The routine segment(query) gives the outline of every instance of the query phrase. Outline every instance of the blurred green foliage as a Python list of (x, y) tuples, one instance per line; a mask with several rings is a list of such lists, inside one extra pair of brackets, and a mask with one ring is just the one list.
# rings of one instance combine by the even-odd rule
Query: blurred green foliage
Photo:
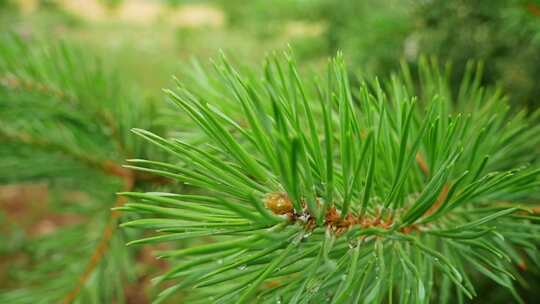
[(383, 76), (397, 67), (400, 59), (405, 55), (407, 39), (414, 27), (414, 22), (411, 18), (411, 1), (387, 0), (382, 1), (372, 0), (363, 1), (345, 0), (343, 1), (325, 1), (324, 5), (326, 14), (322, 16), (327, 20), (328, 26), (325, 36), (330, 47), (330, 52), (333, 53), (338, 50), (342, 50), (350, 65), (356, 70), (360, 70), (366, 73)]
[(471, 60), (486, 62), (483, 84), (501, 84), (514, 103), (535, 108), (539, 106), (540, 87), (535, 84), (540, 76), (540, 4), (535, 1), (512, 0), (448, 1), (441, 0), (423, 1), (387, 1), (343, 1), (327, 3), (328, 23), (327, 37), (332, 50), (341, 49), (357, 68), (366, 70), (369, 74), (384, 75), (395, 69), (400, 58), (415, 64), (421, 54), (438, 57), (440, 62), (451, 62), (453, 66), (453, 79), (460, 79), (464, 73), (467, 61)]
[(540, 74), (540, 6), (538, 2), (518, 0), (446, 1), (437, 0), (427, 2), (419, 7), (414, 13), (413, 18), (417, 18), (418, 25), (414, 34), (418, 42), (418, 49), (424, 53), (437, 55), (441, 60), (454, 62), (455, 71), (459, 76), (464, 72), (464, 62), (471, 59), (484, 61), (486, 70), (484, 81), (488, 83), (500, 83), (517, 103), (536, 107), (540, 106), (540, 88), (537, 84)]

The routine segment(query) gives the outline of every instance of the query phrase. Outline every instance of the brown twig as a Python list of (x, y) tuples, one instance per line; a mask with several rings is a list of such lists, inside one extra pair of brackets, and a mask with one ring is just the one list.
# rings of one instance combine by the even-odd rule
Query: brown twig
[[(385, 220), (381, 209), (376, 216), (365, 215), (363, 216), (355, 216), (350, 213), (343, 217), (334, 206), (326, 211), (324, 225), (334, 231), (335, 233), (340, 234), (349, 229), (354, 225), (359, 225), (364, 228), (378, 228), (389, 229), (395, 221), (390, 214)], [(275, 214), (282, 215), (287, 214), (292, 221), (296, 221), (302, 214), (297, 214), (290, 199), (286, 193), (276, 193), (268, 193), (265, 199), (265, 206)], [(445, 200), (448, 194), (450, 185), (446, 184), (434, 203), (423, 215), (433, 214), (441, 205)], [(429, 168), (426, 162), (419, 152), (415, 157), (418, 165), (425, 176), (429, 176)], [(413, 224), (409, 226), (400, 229), (402, 233), (410, 233), (419, 229), (419, 225)], [(315, 226), (313, 217), (309, 215), (305, 226), (312, 228)]]
[[(101, 160), (79, 152), (64, 145), (49, 141), (34, 137), (27, 133), (19, 131), (17, 132), (11, 132), (0, 128), (0, 138), (3, 138), (9, 141), (15, 141), (19, 142), (46, 150), (49, 150), (61, 152), (74, 159), (92, 168), (97, 169), (109, 175), (119, 175), (109, 171), (116, 170), (111, 168), (119, 168), (124, 169), (111, 160)], [(133, 172), (135, 181), (140, 181), (153, 184), (162, 185), (171, 183), (171, 180), (163, 177), (152, 175), (142, 172)]]
[(6, 76), (0, 77), (0, 84), (8, 88), (12, 89), (16, 89), (23, 90), (31, 92), (31, 91), (49, 95), (57, 97), (65, 100), (74, 101), (75, 99), (74, 97), (68, 94), (63, 91), (42, 83), (27, 80), (23, 79), (10, 75)]
[[(117, 220), (120, 215), (120, 211), (113, 210), (110, 214), (108, 222), (102, 234), (102, 237), (91, 256), (83, 272), (79, 278), (76, 285), (64, 298), (62, 302), (66, 304), (72, 303), (76, 298), (92, 273), (99, 264), (108, 249), (109, 243), (117, 226)], [(122, 191), (131, 191), (135, 182), (135, 176), (131, 170), (122, 167), (110, 162), (105, 162), (102, 166), (110, 175), (117, 176), (122, 179), (123, 183)], [(128, 200), (122, 196), (118, 196), (114, 203), (114, 207), (120, 207)]]
[(540, 17), (540, 7), (534, 3), (530, 2), (526, 4), (527, 8), (527, 11), (528, 9), (529, 13), (533, 15), (533, 16)]
[(102, 161), (86, 154), (81, 153), (74, 149), (68, 147), (61, 144), (41, 139), (33, 136), (27, 133), (21, 131), (13, 132), (6, 130), (0, 128), (0, 137), (3, 137), (7, 140), (22, 142), (22, 143), (40, 148), (46, 150), (58, 151), (63, 153), (78, 161), (83, 163), (91, 167), (96, 168), (101, 168)]
[(419, 166), (424, 175), (427, 176), (429, 175), (429, 169), (427, 164), (424, 159), (420, 153), (417, 153), (415, 158), (417, 163)]
[[(430, 215), (437, 211), (441, 205), (445, 200), (447, 197), (449, 189), (449, 183), (446, 183), (443, 187), (442, 191), (441, 191), (437, 197), (435, 203), (422, 215)], [(430, 174), (430, 170), (426, 162), (420, 153), (416, 153), (416, 160), (418, 165), (425, 176), (427, 176)]]

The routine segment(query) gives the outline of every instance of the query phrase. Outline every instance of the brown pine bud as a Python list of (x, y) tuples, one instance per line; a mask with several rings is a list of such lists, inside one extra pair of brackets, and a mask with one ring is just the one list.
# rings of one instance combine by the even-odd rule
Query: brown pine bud
[(279, 215), (286, 214), (293, 212), (293, 207), (292, 203), (287, 194), (283, 193), (271, 193), (266, 196), (265, 202), (265, 206), (269, 209), (274, 213)]

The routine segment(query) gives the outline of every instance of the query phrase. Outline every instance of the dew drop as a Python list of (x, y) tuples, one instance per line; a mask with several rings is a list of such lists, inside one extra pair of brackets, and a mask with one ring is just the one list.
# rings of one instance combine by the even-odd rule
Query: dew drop
[(308, 290), (311, 294), (312, 293), (316, 293), (318, 292), (320, 287), (320, 283), (318, 282), (314, 283), (308, 288)]
[(424, 300), (425, 296), (425, 290), (424, 286), (420, 280), (418, 288), (418, 295), (421, 300)]
[(221, 259), (217, 260), (217, 264), (221, 265), (222, 263), (223, 265), (223, 261), (224, 260)]
[(246, 269), (248, 267), (246, 265), (242, 265), (237, 268), (241, 271), (242, 271)]

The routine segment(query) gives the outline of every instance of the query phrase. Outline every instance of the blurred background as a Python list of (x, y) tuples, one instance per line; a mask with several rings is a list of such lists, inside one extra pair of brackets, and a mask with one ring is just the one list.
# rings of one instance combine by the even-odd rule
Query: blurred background
[[(344, 53), (351, 75), (387, 77), (404, 63), (415, 66), (423, 56), (449, 66), (449, 77), (457, 86), (469, 61), (484, 62), (483, 84), (500, 86), (508, 96), (515, 110), (533, 111), (540, 106), (540, 4), (537, 0), (481, 0), (475, 1), (413, 0), (226, 0), (204, 1), (168, 0), (0, 0), (0, 53), (10, 48), (14, 37), (29, 49), (65, 43), (97, 59), (104, 69), (113, 70), (120, 83), (134, 96), (131, 102), (145, 103), (157, 107), (164, 102), (161, 89), (171, 85), (171, 75), (176, 75), (181, 79), (198, 60), (203, 67), (209, 65), (209, 58), (216, 57), (221, 49), (238, 65), (249, 66), (260, 63), (269, 52), (291, 48), (303, 70), (323, 70), (328, 58), (340, 50)], [(61, 264), (71, 260), (59, 255), (63, 245), (54, 243), (51, 237), (88, 221), (87, 214), (110, 209), (118, 184), (101, 180), (97, 194), (92, 179), (100, 180), (96, 172), (62, 171), (62, 182), (58, 182), (55, 173), (24, 174), (18, 163), (37, 157), (32, 147), (19, 158), (0, 159), (0, 293), (7, 289), (6, 299), (15, 299), (23, 303), (43, 291), (40, 285), (44, 277), (62, 276), (57, 270), (43, 269), (35, 274), (36, 264), (51, 259)], [(129, 271), (119, 279), (124, 295), (93, 295), (90, 291), (83, 303), (148, 303), (153, 291), (149, 280), (168, 265), (153, 260), (149, 249), (143, 249), (129, 257), (135, 264), (126, 263)], [(505, 291), (493, 290), (489, 283), (480, 283), (481, 301), (487, 303), (509, 303)], [(526, 299), (532, 300), (539, 297), (536, 279), (533, 274), (521, 279), (532, 288), (524, 291)], [(0, 129), (18, 120), (0, 103)], [(8, 149), (6, 137), (0, 137), (0, 156), (23, 151), (16, 145)], [(0, 90), (16, 86), (8, 75), (0, 75)], [(93, 240), (99, 240), (101, 228), (85, 227)], [(28, 54), (24, 52), (14, 52), (14, 57), (24, 65)], [(64, 184), (70, 175), (74, 180), (86, 179), (87, 185), (74, 182)], [(61, 286), (43, 288), (63, 293)], [(122, 161), (124, 154), (118, 154), (118, 162)], [(159, 121), (151, 123), (159, 130)], [(76, 239), (69, 244), (77, 245)], [(96, 290), (104, 289), (97, 284)]]
[(173, 0), (0, 0), (0, 26), (3, 31), (12, 31), (26, 39), (69, 40), (96, 53), (108, 63), (113, 63), (123, 70), (129, 72), (148, 94), (156, 94), (189, 58), (195, 57), (205, 62), (221, 49), (243, 64), (259, 63), (269, 51), (283, 49), (290, 45), (301, 64), (310, 67), (323, 67), (327, 58), (340, 50), (344, 52), (351, 71), (364, 74), (374, 74), (382, 77), (399, 67), (400, 59), (414, 65), (421, 55), (436, 56), (441, 63), (452, 62), (455, 78), (461, 77), (467, 60), (486, 61), (484, 83), (501, 85), (514, 102), (531, 107), (537, 107), (540, 88), (536, 83), (540, 76), (540, 2), (536, 0), (482, 0), (478, 1), (408, 0), (367, 0), (363, 1), (343, 0), (275, 0), (271, 2), (263, 0), (225, 0), (203, 1)]

